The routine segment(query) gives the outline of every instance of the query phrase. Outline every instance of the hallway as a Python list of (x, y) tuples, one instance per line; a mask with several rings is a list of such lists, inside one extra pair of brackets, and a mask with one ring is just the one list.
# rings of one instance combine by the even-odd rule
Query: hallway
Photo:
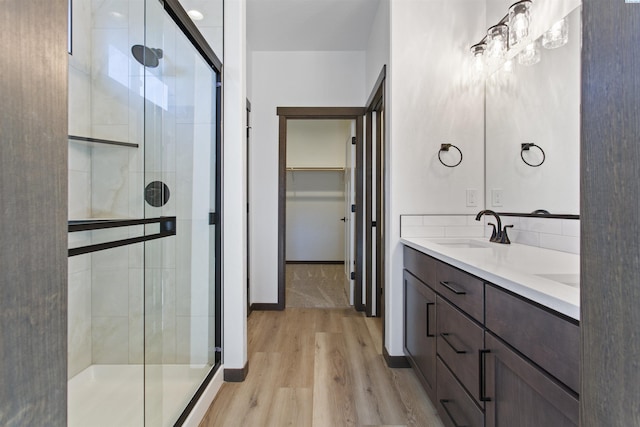
[(381, 356), (381, 323), (379, 319), (366, 317), (350, 308), (323, 309), (305, 308), (289, 308), (284, 311), (255, 311), (248, 320), (249, 372), (244, 383), (224, 383), (200, 427), (226, 426), (363, 426), (396, 425), (438, 427), (443, 425), (411, 369), (389, 369)]

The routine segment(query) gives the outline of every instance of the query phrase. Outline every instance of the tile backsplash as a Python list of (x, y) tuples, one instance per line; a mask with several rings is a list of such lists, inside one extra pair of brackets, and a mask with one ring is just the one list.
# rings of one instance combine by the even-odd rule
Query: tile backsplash
[[(507, 231), (511, 242), (577, 254), (580, 254), (580, 221), (575, 219), (540, 218), (522, 217), (505, 217), (501, 217), (503, 225), (514, 225)], [(483, 217), (482, 223), (475, 221), (475, 215), (401, 215), (401, 237), (490, 237), (493, 228), (486, 223), (495, 221), (493, 217)]]
[(482, 222), (475, 221), (475, 215), (401, 215), (401, 237), (483, 237), (484, 233), (484, 227)]

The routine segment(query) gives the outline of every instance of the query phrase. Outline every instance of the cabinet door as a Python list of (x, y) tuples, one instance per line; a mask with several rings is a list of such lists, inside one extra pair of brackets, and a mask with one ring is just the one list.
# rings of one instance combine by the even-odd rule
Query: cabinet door
[(499, 340), (487, 333), (485, 339), (486, 346), (489, 352), (485, 354), (485, 396), (489, 400), (485, 402), (487, 427), (509, 426), (530, 427), (540, 427), (544, 426), (563, 427), (578, 426), (579, 406), (577, 397), (552, 379), (540, 369), (517, 354)]
[(404, 274), (405, 316), (405, 337), (404, 341), (405, 349), (411, 363), (432, 401), (436, 398), (436, 356), (435, 292), (405, 270)]

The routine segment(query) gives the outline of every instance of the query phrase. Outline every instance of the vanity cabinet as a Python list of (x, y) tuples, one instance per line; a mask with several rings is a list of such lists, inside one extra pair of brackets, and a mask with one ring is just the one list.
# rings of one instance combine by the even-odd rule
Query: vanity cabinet
[[(484, 347), (484, 329), (441, 297), (437, 296), (436, 312), (437, 316), (437, 353), (439, 357), (453, 373), (460, 383), (469, 393), (480, 406), (481, 400), (479, 385), (480, 372), (479, 367), (479, 353)], [(438, 399), (442, 398), (439, 393)]]
[(437, 284), (436, 291), (445, 298), (450, 301), (468, 315), (481, 323), (484, 321), (484, 298), (483, 281), (477, 278), (455, 268), (443, 262), (437, 261), (436, 264)]
[(517, 426), (521, 427), (548, 426), (578, 426), (579, 406), (579, 325), (577, 321), (510, 292), (409, 247), (405, 246), (405, 351), (446, 427), (473, 426)]
[(404, 275), (405, 330), (404, 347), (410, 362), (427, 393), (433, 402), (436, 398), (436, 337), (435, 314), (436, 297), (434, 291), (414, 276), (405, 270)]
[(437, 364), (438, 398), (436, 405), (437, 410), (443, 423), (447, 427), (480, 427), (484, 426), (484, 414), (481, 408), (478, 407), (474, 401), (459, 384), (454, 376), (439, 358)]
[(555, 381), (542, 370), (526, 360), (490, 333), (487, 333), (485, 338), (488, 351), (484, 359), (486, 373), (484, 381), (485, 392), (488, 400), (486, 404), (486, 427), (510, 426), (529, 427), (549, 426), (562, 427), (578, 426), (579, 404), (577, 397)]
[(526, 426), (577, 426), (579, 414), (579, 328), (577, 321), (563, 317), (540, 306), (490, 284), (485, 284), (486, 309), (485, 364), (484, 386), (487, 398), (486, 407), (486, 427), (510, 425)]

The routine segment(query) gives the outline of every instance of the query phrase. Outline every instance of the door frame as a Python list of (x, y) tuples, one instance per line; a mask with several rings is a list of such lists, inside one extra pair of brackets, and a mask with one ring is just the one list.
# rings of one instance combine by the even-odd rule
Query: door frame
[(250, 141), (251, 121), (250, 123), (251, 115), (251, 102), (247, 97), (246, 102), (246, 183), (246, 251), (246, 263), (247, 267), (246, 280), (246, 288), (247, 294), (246, 298), (247, 312), (247, 318), (251, 313), (252, 311), (250, 291), (250, 275), (251, 271), (250, 264), (251, 259), (250, 254), (251, 243), (250, 224), (251, 220), (250, 213), (250, 189), (251, 191), (250, 180), (251, 177), (250, 172)]
[(286, 159), (287, 137), (287, 120), (356, 120), (356, 218), (355, 222), (356, 232), (355, 242), (356, 258), (354, 293), (354, 307), (359, 311), (364, 311), (362, 300), (362, 270), (363, 248), (363, 208), (363, 196), (362, 192), (363, 176), (362, 172), (363, 136), (363, 117), (366, 109), (362, 107), (277, 107), (277, 114), (279, 118), (279, 142), (278, 191), (278, 300), (273, 309), (280, 310), (285, 310), (286, 246)]
[[(384, 318), (385, 251), (385, 186), (385, 140), (384, 135), (386, 127), (385, 118), (385, 94), (386, 66), (384, 64), (366, 105), (366, 141), (365, 145), (366, 169), (365, 175), (366, 179), (365, 236), (366, 300), (365, 311), (367, 316), (375, 315)], [(373, 168), (373, 156), (375, 152), (375, 187), (376, 191), (375, 204), (375, 227), (373, 223)], [(375, 229), (376, 254), (375, 271), (375, 283), (372, 283), (373, 274), (373, 255), (374, 227)], [(375, 113), (375, 147), (373, 139), (374, 111)], [(374, 305), (372, 289), (376, 294), (375, 302), (376, 310), (372, 310)]]

